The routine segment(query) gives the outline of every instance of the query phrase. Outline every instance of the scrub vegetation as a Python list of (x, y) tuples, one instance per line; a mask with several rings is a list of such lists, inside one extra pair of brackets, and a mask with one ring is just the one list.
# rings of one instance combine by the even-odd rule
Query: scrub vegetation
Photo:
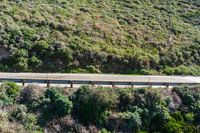
[(100, 73), (148, 74), (189, 75), (200, 75), (200, 4), (199, 0), (106, 0), (21, 0), (0, 0), (0, 71), (25, 72), (45, 72)]
[(192, 87), (182, 86), (169, 89), (165, 88), (142, 88), (138, 89), (128, 88), (124, 89), (116, 88), (103, 88), (101, 87), (95, 88), (88, 86), (83, 86), (77, 89), (63, 88), (56, 87), (42, 88), (39, 86), (33, 85), (29, 85), (23, 88), (20, 87), (14, 83), (10, 82), (4, 82), (0, 87), (0, 133), (44, 133), (66, 133), (70, 132), (87, 133), (91, 132), (94, 133), (109, 133), (113, 132), (140, 133), (200, 133), (200, 87), (196, 86)]

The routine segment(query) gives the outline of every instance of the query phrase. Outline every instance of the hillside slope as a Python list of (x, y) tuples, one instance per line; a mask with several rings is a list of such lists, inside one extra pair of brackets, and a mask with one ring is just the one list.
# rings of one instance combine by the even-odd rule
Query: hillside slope
[(191, 87), (183, 86), (168, 89), (166, 88), (123, 88), (95, 87), (83, 86), (79, 88), (53, 87), (46, 88), (32, 84), (22, 88), (13, 82), (3, 82), (0, 86), (0, 132), (3, 133), (200, 133), (200, 86), (195, 86)]
[(0, 49), (7, 52), (9, 56), (5, 56), (6, 58), (0, 60), (0, 71), (17, 71), (54, 72), (92, 72), (142, 74), (173, 74), (200, 75), (200, 0), (137, 0), (76, 0), (11, 0), (0, 0)]

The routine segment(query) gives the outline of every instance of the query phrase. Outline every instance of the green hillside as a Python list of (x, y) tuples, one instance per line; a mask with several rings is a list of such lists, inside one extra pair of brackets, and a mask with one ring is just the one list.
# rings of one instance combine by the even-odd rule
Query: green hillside
[(165, 88), (122, 88), (96, 87), (96, 88), (85, 86), (75, 89), (76, 88), (71, 89), (66, 87), (56, 87), (44, 88), (33, 84), (25, 87), (21, 87), (12, 82), (5, 82), (0, 85), (0, 132), (3, 133), (200, 133), (200, 86), (186, 87), (188, 86), (181, 86), (169, 89)]
[(200, 0), (68, 0), (0, 0), (0, 71), (15, 71), (54, 72), (83, 72), (98, 73), (96, 72), (111, 73), (144, 74), (173, 74), (196, 75), (200, 75)]

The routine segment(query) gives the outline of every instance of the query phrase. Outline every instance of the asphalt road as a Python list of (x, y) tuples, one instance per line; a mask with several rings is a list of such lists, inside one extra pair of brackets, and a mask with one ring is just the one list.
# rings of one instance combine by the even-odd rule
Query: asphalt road
[(200, 76), (196, 77), (192, 76), (139, 76), (123, 75), (105, 74), (69, 74), (51, 73), (9, 73), (0, 73), (0, 79), (32, 79), (51, 80), (67, 80), (86, 81), (102, 81), (121, 82), (146, 82), (151, 83), (155, 82), (170, 83), (195, 83), (200, 84)]

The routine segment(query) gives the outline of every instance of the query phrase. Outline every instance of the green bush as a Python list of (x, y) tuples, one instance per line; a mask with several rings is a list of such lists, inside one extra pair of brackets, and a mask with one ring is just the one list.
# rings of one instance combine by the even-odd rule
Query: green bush
[(40, 67), (41, 65), (42, 67), (42, 61), (35, 56), (32, 56), (29, 60), (29, 66), (30, 64), (31, 68), (36, 69)]
[(126, 91), (127, 90), (123, 90), (119, 92), (119, 95), (118, 100), (119, 98), (118, 109), (121, 111), (127, 111), (130, 107), (132, 103), (133, 105), (134, 100), (133, 93), (132, 94), (130, 90)]
[(112, 132), (108, 131), (104, 128), (102, 129), (101, 130), (99, 133), (110, 133)]
[(199, 91), (200, 93), (200, 87), (198, 86), (191, 87), (183, 86), (179, 86), (181, 87), (176, 87), (172, 90), (175, 92), (181, 97), (183, 105), (187, 108), (185, 108), (186, 112), (188, 108), (191, 111), (197, 112), (198, 108), (198, 104), (200, 100), (200, 96)]
[(6, 90), (5, 91), (6, 95), (8, 95), (10, 97), (15, 97), (19, 94), (20, 90), (20, 88), (16, 83), (12, 82), (3, 82), (0, 87), (0, 91)]
[(164, 126), (164, 131), (167, 133), (179, 133), (183, 132), (183, 127), (181, 122), (174, 120), (176, 119), (171, 118)]
[(148, 131), (149, 132), (160, 131), (162, 127), (162, 126), (166, 121), (170, 115), (169, 116), (169, 111), (166, 104), (165, 104), (164, 100), (161, 99), (161, 97), (158, 92), (143, 88), (141, 89), (137, 89), (134, 93), (134, 101), (132, 105), (129, 110), (129, 111), (133, 112), (137, 111), (140, 115), (142, 122), (142, 127)]
[(86, 66), (86, 68), (87, 72), (92, 73), (101, 73), (98, 69), (91, 65), (90, 66)]
[(49, 112), (52, 116), (48, 116), (51, 118), (56, 116), (58, 117), (62, 117), (70, 114), (71, 110), (73, 106), (72, 102), (68, 99), (68, 97), (61, 94), (58, 90), (58, 88), (49, 88), (45, 93), (45, 98), (49, 99), (50, 100), (47, 106), (48, 106), (47, 110), (46, 111), (47, 116)]
[(0, 108), (3, 108), (4, 106), (8, 106), (13, 104), (14, 102), (14, 100), (15, 99), (11, 98), (4, 93), (2, 92), (0, 92)]
[(170, 119), (165, 123), (163, 127), (163, 131), (167, 133), (183, 133), (181, 132), (186, 133), (193, 133), (197, 132), (194, 126), (194, 125), (186, 123), (184, 120), (184, 119), (181, 113), (179, 112), (175, 113), (174, 113)]
[(114, 95), (111, 93), (92, 90), (91, 88), (87, 86), (83, 86), (76, 91), (72, 99), (73, 99), (74, 107), (74, 114), (76, 114), (82, 123), (87, 124), (92, 124), (92, 123), (96, 124), (101, 125), (105, 124), (107, 117), (109, 114), (109, 112), (115, 102), (115, 95)]
[(193, 113), (187, 113), (186, 115), (185, 113), (185, 118), (186, 122), (192, 124), (194, 121), (195, 117)]
[(10, 119), (13, 119), (19, 122), (24, 125), (27, 130), (37, 130), (38, 128), (37, 124), (36, 126), (37, 122), (37, 119), (35, 115), (27, 112), (27, 109), (25, 105), (17, 105), (16, 108), (14, 108), (10, 115)]
[(126, 126), (126, 130), (136, 132), (140, 130), (138, 129), (140, 129), (142, 125), (142, 121), (139, 113), (137, 112), (125, 112), (120, 114), (122, 118), (124, 121), (125, 125), (126, 124), (125, 128)]

